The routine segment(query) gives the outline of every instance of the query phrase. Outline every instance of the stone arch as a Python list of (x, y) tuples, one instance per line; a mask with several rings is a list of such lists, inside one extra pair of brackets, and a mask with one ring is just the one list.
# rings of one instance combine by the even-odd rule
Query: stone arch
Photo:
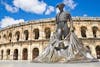
[(24, 31), (25, 39), (26, 40), (28, 40), (29, 36), (29, 34), (28, 30), (26, 30)]
[(4, 50), (1, 50), (1, 60), (3, 60), (3, 58)]
[(83, 26), (81, 28), (81, 36), (83, 37), (87, 37), (86, 34), (87, 27)]
[(18, 49), (15, 49), (14, 52), (13, 56), (13, 60), (18, 60)]
[(1, 34), (0, 36), (0, 42), (1, 40)]
[(45, 38), (48, 39), (49, 39), (51, 35), (51, 31), (49, 27), (45, 28)]
[(6, 59), (9, 60), (10, 58), (10, 49), (7, 49), (6, 53), (7, 57)]
[(8, 39), (7, 38), (6, 34), (3, 35), (4, 40)]
[(98, 46), (100, 45), (96, 46), (96, 49), (97, 59), (100, 59), (100, 46)]
[(15, 34), (16, 38), (16, 41), (19, 41), (20, 37), (20, 32), (18, 30)]
[(39, 39), (39, 29), (37, 28), (33, 30), (33, 32), (35, 35), (34, 34), (34, 39)]
[(32, 51), (32, 59), (35, 59), (39, 54), (39, 49), (38, 48), (34, 48)]
[(26, 48), (24, 48), (22, 54), (22, 60), (28, 60), (28, 49)]
[(8, 37), (10, 42), (11, 42), (12, 37), (12, 33), (9, 33)]
[(0, 38), (1, 40), (1, 36), (0, 34)]
[(92, 28), (93, 36), (96, 37), (98, 36), (96, 34), (98, 30), (98, 27), (94, 26)]

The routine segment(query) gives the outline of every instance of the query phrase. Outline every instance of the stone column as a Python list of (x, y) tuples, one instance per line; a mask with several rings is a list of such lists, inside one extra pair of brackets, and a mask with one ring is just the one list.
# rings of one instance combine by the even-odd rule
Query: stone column
[(45, 39), (45, 35), (44, 28), (41, 26), (39, 29), (39, 39)]
[[(1, 50), (0, 50), (0, 60), (3, 58), (1, 56), (2, 54), (1, 54)], [(1, 49), (1, 48), (0, 48)]]
[(33, 38), (32, 34), (33, 35), (31, 28), (27, 31), (29, 31), (29, 35), (27, 36), (29, 36), (28, 40), (32, 40)]
[(20, 32), (20, 36), (19, 41), (23, 41), (23, 30), (22, 32), (23, 28), (21, 28)]
[(6, 60), (7, 58), (6, 50), (5, 48), (3, 56), (3, 60)]
[(3, 35), (1, 31), (1, 33), (0, 44), (4, 43), (3, 42)]
[(32, 53), (31, 48), (31, 44), (29, 44), (28, 49), (28, 61), (31, 61), (32, 59)]
[(15, 36), (16, 32), (15, 29), (12, 34), (12, 42), (15, 42), (16, 40), (16, 34)]
[(21, 60), (22, 60), (22, 52), (23, 50), (21, 44), (20, 47), (18, 50), (19, 50), (18, 53), (18, 59)]
[(40, 44), (39, 47), (39, 55), (42, 53), (45, 47), (44, 45), (46, 45), (46, 43), (38, 43)]
[(10, 52), (10, 60), (14, 60), (13, 59), (14, 50), (13, 47), (11, 47)]
[(97, 34), (97, 38), (100, 38), (100, 31), (98, 29)]
[(18, 52), (18, 60), (21, 60), (21, 47), (19, 45)]
[(88, 25), (86, 33), (87, 38), (93, 38), (93, 36), (92, 27), (89, 25)]
[(91, 54), (96, 58), (97, 58), (96, 51), (94, 46), (91, 46)]
[(80, 27), (77, 27), (75, 31), (75, 34), (79, 37), (77, 38), (82, 38), (81, 33)]

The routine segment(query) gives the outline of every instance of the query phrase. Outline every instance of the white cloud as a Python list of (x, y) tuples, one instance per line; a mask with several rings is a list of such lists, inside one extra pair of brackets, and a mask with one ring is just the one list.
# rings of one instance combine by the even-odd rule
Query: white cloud
[[(50, 13), (54, 11), (54, 7), (50, 5), (49, 5), (45, 2), (43, 0), (39, 1), (41, 0), (12, 0), (12, 6), (10, 3), (10, 5), (4, 2), (3, 3), (5, 6), (6, 10), (12, 12), (13, 13), (18, 12), (19, 9), (23, 10), (23, 11), (37, 14), (43, 14), (44, 13), (46, 15), (52, 14)], [(63, 3), (68, 7), (71, 9), (74, 9), (77, 5), (74, 0), (63, 0)]]
[(45, 2), (37, 0), (14, 0), (13, 3), (15, 7), (16, 5), (16, 7), (21, 9), (27, 12), (35, 13), (38, 14), (42, 14), (46, 9), (47, 4)]
[(46, 4), (43, 0), (42, 1), (36, 0), (13, 0), (12, 4), (13, 3), (12, 5), (15, 7), (13, 7), (10, 5), (4, 2), (3, 3), (5, 6), (6, 10), (12, 12), (12, 13), (16, 12), (20, 9), (26, 12), (34, 13), (37, 14), (41, 14), (46, 13), (44, 14), (49, 14), (54, 11), (54, 7)]
[(14, 13), (18, 12), (19, 9), (17, 7), (13, 7), (8, 4), (4, 2), (1, 3), (5, 6), (5, 9), (10, 12)]
[(89, 15), (85, 14), (84, 13), (83, 17), (87, 17)]
[(8, 16), (5, 17), (0, 21), (1, 25), (0, 23), (1, 27), (2, 28), (3, 28), (10, 25), (14, 24), (18, 24), (19, 23), (24, 22), (24, 19), (22, 19), (16, 20), (10, 17), (6, 17)]
[(47, 11), (46, 10), (45, 14), (48, 15), (52, 12), (54, 11), (54, 7), (52, 6), (48, 6)]
[(64, 4), (72, 9), (73, 9), (77, 6), (77, 2), (76, 4), (74, 0), (64, 0), (64, 2), (63, 0)]

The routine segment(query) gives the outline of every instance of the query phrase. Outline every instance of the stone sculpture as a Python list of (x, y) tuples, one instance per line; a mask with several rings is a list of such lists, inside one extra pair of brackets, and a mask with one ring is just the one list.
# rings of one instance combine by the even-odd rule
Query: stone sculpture
[[(61, 3), (57, 5), (57, 9), (58, 7), (60, 11), (57, 15), (56, 18), (56, 22), (57, 28), (56, 30), (50, 38), (49, 44), (48, 45), (44, 50), (38, 57), (33, 60), (33, 62), (44, 62), (48, 63), (63, 62), (63, 63), (70, 62), (85, 62), (98, 61), (97, 59), (92, 56), (87, 48), (84, 48), (82, 43), (81, 40), (78, 39), (73, 30), (73, 24), (70, 13), (67, 12), (63, 10), (63, 9), (65, 5), (62, 3)], [(70, 29), (69, 29), (67, 24), (68, 20), (70, 23)]]

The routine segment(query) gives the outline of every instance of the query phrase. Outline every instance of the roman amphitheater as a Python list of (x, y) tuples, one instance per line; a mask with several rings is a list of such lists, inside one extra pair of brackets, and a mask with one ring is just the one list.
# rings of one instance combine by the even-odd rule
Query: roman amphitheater
[[(49, 40), (56, 28), (55, 21), (55, 19), (54, 18), (50, 18), (48, 19), (43, 19), (32, 21), (30, 21), (26, 23), (22, 22), (18, 24), (12, 25), (4, 28), (0, 30), (0, 60), (28, 60), (30, 61), (37, 57), (43, 50), (48, 44)], [(84, 47), (89, 49), (91, 54), (96, 58), (100, 59), (100, 17), (73, 17), (72, 20), (73, 18), (74, 31), (76, 35), (77, 35), (79, 39), (81, 39), (84, 44)], [(70, 26), (70, 23), (67, 24)]]

